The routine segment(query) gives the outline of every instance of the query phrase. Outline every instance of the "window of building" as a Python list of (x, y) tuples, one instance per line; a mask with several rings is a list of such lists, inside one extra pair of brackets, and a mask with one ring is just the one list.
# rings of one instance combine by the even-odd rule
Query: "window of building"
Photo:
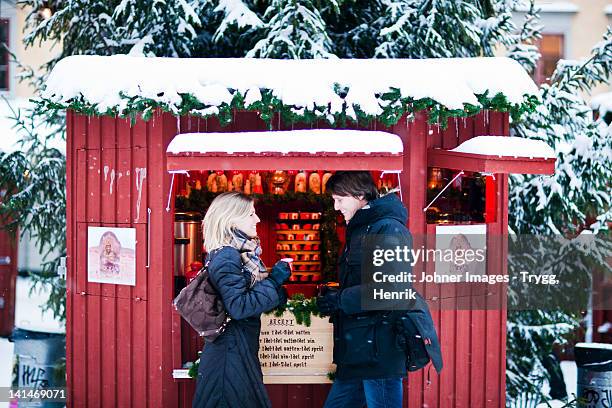
[(7, 48), (9, 44), (9, 20), (4, 18), (0, 18), (0, 91), (5, 91), (9, 89), (9, 62), (10, 58)]
[(538, 42), (538, 47), (541, 54), (541, 58), (538, 62), (534, 75), (534, 79), (537, 84), (540, 84), (549, 82), (552, 75), (556, 68), (557, 62), (564, 57), (564, 34), (543, 34), (541, 39)]

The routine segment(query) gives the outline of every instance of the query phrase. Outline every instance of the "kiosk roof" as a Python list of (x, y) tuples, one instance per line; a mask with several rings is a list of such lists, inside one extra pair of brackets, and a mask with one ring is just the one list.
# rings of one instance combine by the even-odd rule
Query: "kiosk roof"
[(219, 106), (229, 105), (238, 91), (244, 98), (244, 106), (248, 107), (261, 100), (263, 90), (270, 90), (284, 105), (302, 109), (310, 109), (314, 106), (329, 106), (329, 112), (334, 115), (346, 108), (348, 116), (354, 116), (354, 110), (358, 109), (368, 115), (379, 115), (391, 101), (382, 99), (380, 95), (394, 90), (399, 92), (402, 98), (424, 99), (430, 98), (448, 109), (463, 109), (465, 104), (480, 106), (478, 95), (504, 95), (509, 103), (518, 105), (524, 102), (526, 96), (537, 95), (538, 89), (527, 73), (516, 61), (506, 58), (472, 58), (411, 60), (403, 59), (320, 59), (312, 60), (228, 59), (213, 59), (150, 58), (117, 55), (113, 56), (70, 56), (58, 62), (49, 76), (41, 98), (66, 107), (70, 101), (80, 98), (99, 112), (115, 109), (122, 113), (127, 107), (130, 98), (142, 98), (163, 104), (177, 114), (185, 102), (183, 96), (189, 94), (206, 108), (188, 112), (203, 115), (217, 115)]

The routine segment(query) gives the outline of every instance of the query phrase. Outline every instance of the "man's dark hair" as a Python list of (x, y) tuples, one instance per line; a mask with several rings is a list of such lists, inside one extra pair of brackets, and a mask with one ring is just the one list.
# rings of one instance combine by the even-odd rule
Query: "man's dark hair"
[(370, 201), (378, 198), (378, 192), (374, 181), (369, 171), (338, 171), (329, 178), (326, 183), (326, 191), (332, 194), (343, 196), (351, 196), (356, 198), (360, 196), (363, 196), (365, 200)]

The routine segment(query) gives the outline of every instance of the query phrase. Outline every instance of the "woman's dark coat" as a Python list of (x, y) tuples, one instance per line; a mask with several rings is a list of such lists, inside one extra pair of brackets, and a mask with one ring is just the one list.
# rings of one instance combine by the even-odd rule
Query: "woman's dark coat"
[[(369, 311), (362, 309), (361, 300), (362, 290), (367, 291), (361, 275), (364, 251), (363, 244), (366, 238), (372, 243), (374, 239), (379, 240), (393, 241), (393, 247), (397, 245), (412, 247), (412, 238), (406, 226), (407, 218), (407, 210), (395, 194), (389, 194), (370, 202), (356, 213), (347, 225), (345, 247), (339, 261), (340, 300), (339, 305), (340, 309), (330, 318), (334, 325), (334, 361), (337, 365), (336, 379), (374, 379), (406, 376), (407, 370), (405, 353), (398, 343), (393, 326), (396, 318), (404, 312)], [(425, 302), (419, 299), (409, 307), (413, 308), (424, 309), (423, 318), (417, 322), (423, 337), (428, 336), (432, 333), (435, 340), (432, 347), (426, 348), (436, 367), (441, 367), (441, 356), (434, 327)], [(400, 265), (390, 263), (388, 268), (379, 269), (384, 273), (394, 274), (399, 272)], [(403, 264), (400, 270), (411, 272), (410, 267)]]
[(209, 275), (214, 286), (218, 289), (226, 310), (232, 318), (223, 334), (213, 342), (205, 344), (200, 359), (196, 390), (192, 407), (224, 407), (239, 408), (272, 407), (263, 383), (263, 377), (258, 356), (260, 328), (260, 315), (276, 307), (283, 296), (279, 292), (280, 288), (270, 279), (264, 279), (250, 288), (251, 274), (243, 268), (239, 251), (232, 247), (224, 247), (210, 255), (208, 267)]

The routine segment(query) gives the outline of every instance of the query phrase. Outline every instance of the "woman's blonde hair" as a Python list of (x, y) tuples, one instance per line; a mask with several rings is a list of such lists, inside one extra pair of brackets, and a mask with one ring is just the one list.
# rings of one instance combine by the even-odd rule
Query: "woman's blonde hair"
[(203, 222), (203, 231), (204, 245), (207, 252), (229, 244), (234, 233), (232, 230), (235, 226), (235, 220), (249, 216), (251, 209), (251, 205), (254, 201), (253, 198), (240, 192), (226, 192), (219, 195), (213, 200), (206, 213)]

